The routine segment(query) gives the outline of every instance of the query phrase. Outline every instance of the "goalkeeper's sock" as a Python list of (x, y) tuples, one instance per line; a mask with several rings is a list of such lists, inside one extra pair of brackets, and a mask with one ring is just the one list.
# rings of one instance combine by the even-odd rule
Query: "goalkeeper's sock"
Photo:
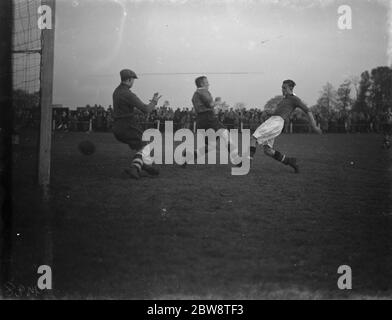
[(137, 152), (139, 153), (136, 153), (132, 161), (131, 165), (132, 167), (136, 167), (139, 173), (142, 169), (144, 162), (143, 164), (142, 156), (142, 152)]

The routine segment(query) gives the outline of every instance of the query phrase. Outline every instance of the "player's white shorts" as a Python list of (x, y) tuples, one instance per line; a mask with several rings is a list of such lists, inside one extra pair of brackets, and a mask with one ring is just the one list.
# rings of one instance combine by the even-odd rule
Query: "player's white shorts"
[(274, 143), (274, 139), (281, 134), (282, 131), (284, 127), (284, 120), (282, 117), (278, 116), (272, 116), (263, 123), (257, 128), (253, 134), (253, 135), (257, 140), (258, 144), (263, 145), (267, 145), (271, 147), (272, 148)]

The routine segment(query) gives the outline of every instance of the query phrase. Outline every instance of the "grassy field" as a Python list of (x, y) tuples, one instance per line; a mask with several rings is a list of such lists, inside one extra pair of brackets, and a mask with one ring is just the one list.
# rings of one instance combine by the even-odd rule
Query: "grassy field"
[[(283, 135), (276, 142), (277, 149), (300, 159), (301, 173), (297, 176), (288, 168), (265, 157), (259, 149), (250, 173), (245, 176), (230, 176), (230, 166), (219, 165), (189, 166), (185, 169), (175, 165), (160, 165), (161, 175), (156, 178), (144, 178), (138, 181), (126, 179), (121, 170), (130, 164), (131, 151), (107, 133), (56, 133), (53, 146), (52, 183), (49, 205), (39, 202), (39, 192), (35, 189), (30, 168), (35, 161), (31, 155), (18, 158), (15, 168), (15, 225), (14, 253), (12, 262), (14, 283), (34, 286), (37, 266), (50, 260), (53, 273), (53, 298), (150, 298), (163, 299), (186, 298), (249, 299), (274, 298), (305, 299), (336, 298), (392, 298), (392, 225), (390, 152), (380, 149), (381, 137), (369, 134), (313, 135)], [(342, 291), (337, 288), (338, 266), (347, 264), (353, 269), (353, 290)], [(78, 142), (87, 138), (94, 142), (98, 150), (91, 156), (82, 156), (77, 149)], [(52, 246), (45, 245), (49, 238)]]

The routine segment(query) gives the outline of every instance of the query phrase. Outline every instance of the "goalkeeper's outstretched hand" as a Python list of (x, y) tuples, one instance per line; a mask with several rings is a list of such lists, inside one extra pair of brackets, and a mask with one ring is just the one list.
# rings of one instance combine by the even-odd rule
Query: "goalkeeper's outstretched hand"
[(163, 96), (158, 94), (160, 93), (154, 93), (154, 95), (151, 101), (155, 101), (154, 102), (158, 103), (159, 99)]

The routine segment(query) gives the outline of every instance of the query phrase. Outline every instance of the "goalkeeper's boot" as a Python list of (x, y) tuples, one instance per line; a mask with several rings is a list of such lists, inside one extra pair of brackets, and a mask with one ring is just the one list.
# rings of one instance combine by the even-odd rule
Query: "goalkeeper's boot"
[(288, 158), (290, 157), (286, 158), (284, 163), (287, 165), (288, 165), (293, 168), (296, 174), (299, 173), (299, 168), (297, 164), (297, 159), (295, 158)]
[(151, 165), (149, 165), (143, 164), (142, 169), (142, 170), (146, 172), (150, 175), (152, 176), (156, 176), (159, 175), (160, 172), (159, 169)]
[(129, 178), (137, 180), (141, 177), (140, 176), (138, 168), (136, 166), (132, 165), (130, 168), (126, 168), (124, 171), (127, 175)]

